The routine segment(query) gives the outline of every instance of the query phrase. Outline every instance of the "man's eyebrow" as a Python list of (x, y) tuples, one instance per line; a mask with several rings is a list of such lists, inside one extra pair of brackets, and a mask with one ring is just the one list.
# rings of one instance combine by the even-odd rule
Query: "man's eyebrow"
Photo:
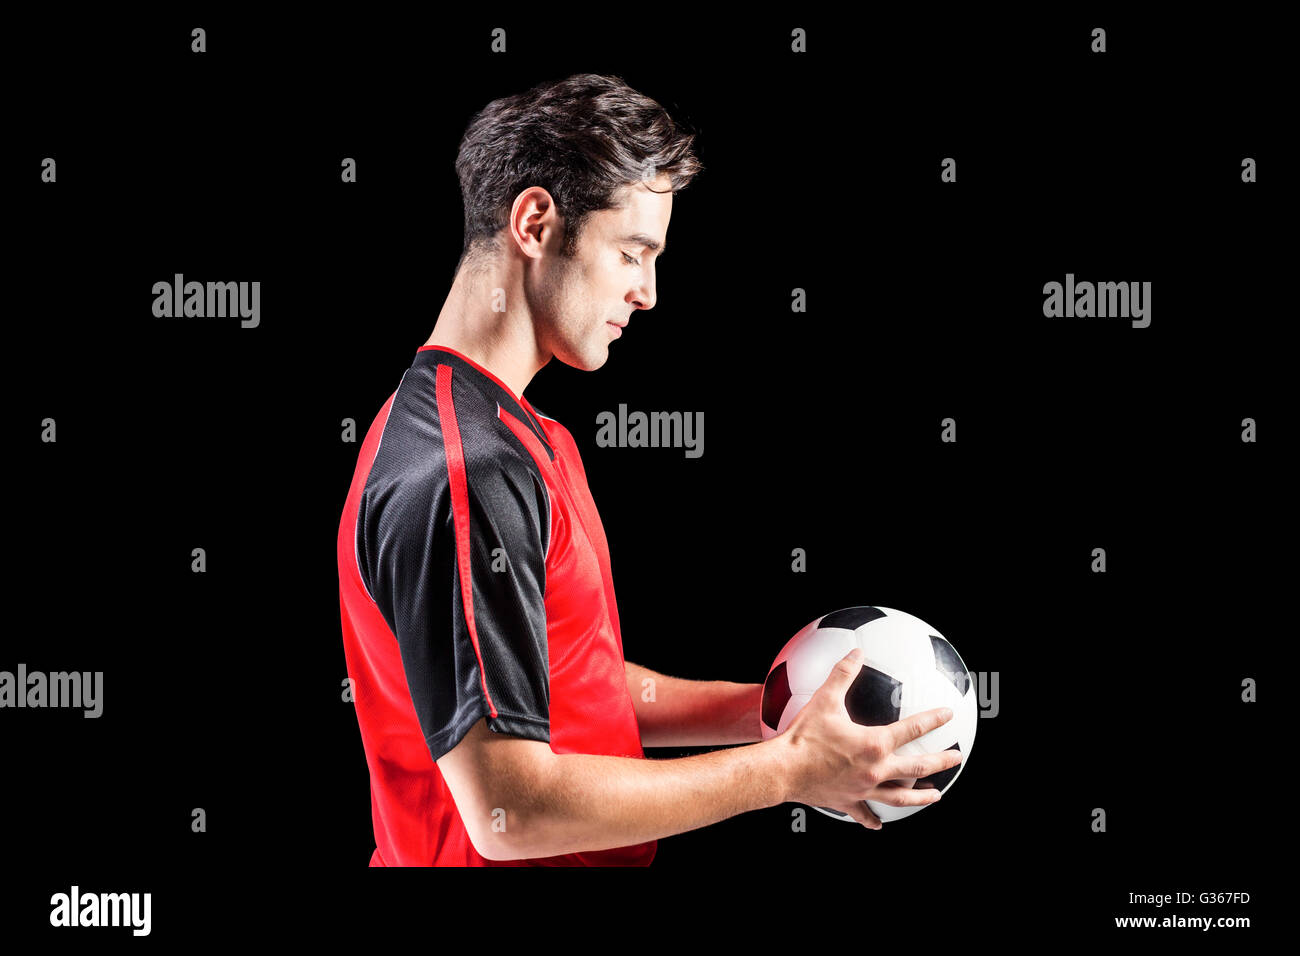
[(617, 241), (633, 243), (645, 247), (661, 256), (666, 253), (666, 242), (662, 244), (647, 235), (643, 233), (635, 233), (630, 235), (620, 237)]

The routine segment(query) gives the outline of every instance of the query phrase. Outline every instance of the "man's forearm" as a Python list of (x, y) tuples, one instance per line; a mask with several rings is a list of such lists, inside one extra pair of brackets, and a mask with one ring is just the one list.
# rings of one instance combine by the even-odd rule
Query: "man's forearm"
[(629, 690), (637, 717), (643, 747), (698, 746), (718, 746), (760, 741), (760, 713), (762, 685), (717, 681), (699, 681), (670, 677), (629, 662), (625, 665)]
[(710, 825), (742, 813), (773, 806), (787, 801), (788, 759), (782, 739), (668, 760), (577, 754), (556, 755), (539, 788), (538, 803), (517, 821), (509, 843), (519, 858), (537, 858), (635, 845)]

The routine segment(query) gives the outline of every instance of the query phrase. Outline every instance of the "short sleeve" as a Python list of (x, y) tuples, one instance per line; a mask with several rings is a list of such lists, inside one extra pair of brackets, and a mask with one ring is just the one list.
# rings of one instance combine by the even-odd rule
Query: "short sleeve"
[[(492, 731), (544, 742), (550, 742), (549, 675), (545, 605), (545, 559), (550, 530), (549, 495), (539, 474), (512, 449), (466, 442), (462, 516), (468, 519), (459, 529), (453, 511), (457, 489), (444, 468), (428, 465), (395, 468), (366, 487), (359, 513), (357, 533), (359, 565), (374, 602), (396, 637), (411, 699), (434, 761), (455, 747), (472, 725), (485, 716)], [(469, 587), (463, 587), (462, 564), (467, 563)]]

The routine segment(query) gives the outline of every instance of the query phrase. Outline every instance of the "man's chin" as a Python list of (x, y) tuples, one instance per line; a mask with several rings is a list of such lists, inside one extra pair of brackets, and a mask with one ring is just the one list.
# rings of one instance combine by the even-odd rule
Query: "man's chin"
[(565, 356), (555, 355), (562, 363), (574, 368), (585, 371), (594, 371), (600, 369), (607, 361), (609, 357), (609, 349), (607, 345), (595, 348), (592, 352), (581, 355)]

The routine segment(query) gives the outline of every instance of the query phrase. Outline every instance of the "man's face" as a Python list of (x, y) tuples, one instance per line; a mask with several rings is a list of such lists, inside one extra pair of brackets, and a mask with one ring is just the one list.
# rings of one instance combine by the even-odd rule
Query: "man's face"
[[(669, 177), (661, 175), (650, 183), (656, 193), (639, 182), (621, 189), (622, 208), (600, 210), (590, 215), (582, 228), (574, 255), (568, 259), (559, 254), (563, 237), (553, 233), (549, 252), (538, 264), (525, 286), (541, 347), (569, 366), (591, 371), (600, 368), (606, 362), (610, 343), (621, 334), (620, 328), (636, 310), (652, 308), (656, 300), (655, 261), (665, 243), (672, 203)], [(659, 253), (647, 244), (658, 243)]]

